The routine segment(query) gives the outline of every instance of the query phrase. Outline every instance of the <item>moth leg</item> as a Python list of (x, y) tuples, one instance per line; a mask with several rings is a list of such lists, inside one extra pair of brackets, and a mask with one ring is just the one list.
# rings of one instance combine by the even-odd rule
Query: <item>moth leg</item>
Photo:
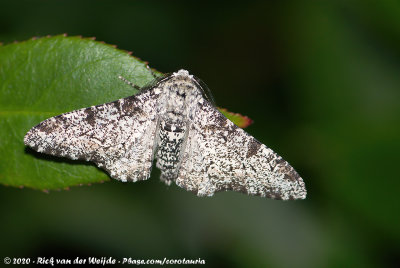
[(141, 89), (141, 88), (132, 82), (129, 81), (125, 78), (121, 76), (117, 77), (127, 84), (140, 91)]

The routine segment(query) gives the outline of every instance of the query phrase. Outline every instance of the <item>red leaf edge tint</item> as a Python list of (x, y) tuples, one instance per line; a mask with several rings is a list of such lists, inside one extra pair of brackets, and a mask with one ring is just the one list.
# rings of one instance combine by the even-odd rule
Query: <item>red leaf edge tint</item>
[(229, 111), (225, 108), (219, 108), (218, 106), (218, 110), (226, 117), (234, 123), (239, 127), (241, 128), (245, 128), (252, 124), (253, 122), (253, 120), (246, 116), (242, 115), (238, 113), (234, 113)]

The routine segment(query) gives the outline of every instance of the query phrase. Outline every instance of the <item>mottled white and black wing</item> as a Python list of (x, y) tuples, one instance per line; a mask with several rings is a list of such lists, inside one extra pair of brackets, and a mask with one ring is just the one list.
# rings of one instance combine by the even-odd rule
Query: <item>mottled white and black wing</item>
[(155, 145), (157, 126), (157, 112), (159, 93), (158, 88), (152, 88), (137, 95), (101, 105), (78, 110), (47, 119), (31, 129), (26, 135), (24, 139), (25, 144), (37, 151), (52, 155), (85, 160), (94, 162), (99, 167), (107, 171), (115, 179), (123, 181), (134, 181), (147, 179), (150, 175)]
[(200, 196), (211, 196), (216, 192), (230, 190), (242, 192), (252, 195), (264, 196), (275, 199), (304, 199), (306, 195), (305, 184), (298, 174), (288, 163), (270, 149), (239, 128), (224, 116), (208, 101), (204, 100), (196, 106), (195, 116), (190, 119), (189, 134), (185, 146), (185, 150), (181, 160), (179, 173), (176, 181), (177, 185), (195, 193)]
[(203, 96), (203, 89), (198, 80), (185, 70), (181, 70), (158, 81), (155, 85), (137, 95), (101, 105), (74, 111), (45, 120), (27, 133), (24, 140), (25, 144), (40, 152), (72, 159), (80, 159), (94, 162), (97, 166), (106, 170), (112, 178), (124, 181), (134, 181), (146, 179), (150, 176), (153, 158), (157, 156), (157, 165), (161, 170), (161, 179), (170, 184), (173, 180), (178, 185), (201, 196), (210, 196), (219, 191), (232, 190), (277, 199), (303, 199), (307, 196), (304, 182), (293, 168), (284, 160), (270, 149), (249, 135), (226, 118)]

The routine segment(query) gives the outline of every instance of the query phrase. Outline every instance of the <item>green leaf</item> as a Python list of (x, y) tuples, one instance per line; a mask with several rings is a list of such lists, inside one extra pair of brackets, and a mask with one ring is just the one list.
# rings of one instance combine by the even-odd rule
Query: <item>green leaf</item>
[[(117, 77), (121, 75), (139, 86), (144, 86), (154, 79), (146, 63), (135, 58), (125, 51), (121, 51), (110, 45), (79, 37), (54, 36), (1, 46), (0, 48), (0, 183), (7, 185), (19, 187), (27, 187), (44, 190), (66, 188), (70, 186), (100, 182), (109, 180), (108, 175), (90, 163), (83, 161), (74, 161), (38, 153), (25, 146), (23, 142), (23, 137), (30, 128), (47, 118), (81, 108), (105, 103), (136, 94), (138, 92)], [(238, 114), (231, 113), (224, 109), (219, 110), (240, 127), (246, 127), (251, 120)]]
[(37, 153), (24, 146), (23, 137), (29, 129), (45, 119), (59, 114), (81, 108), (104, 103), (132, 95), (137, 92), (118, 78), (119, 74), (141, 87), (154, 79), (146, 67), (146, 63), (132, 57), (127, 52), (116, 49), (110, 45), (78, 37), (56, 36), (7, 45), (0, 48), (0, 183), (15, 186), (25, 186), (38, 189), (58, 189), (75, 185), (86, 184), (110, 180), (106, 173), (87, 162), (73, 161)]

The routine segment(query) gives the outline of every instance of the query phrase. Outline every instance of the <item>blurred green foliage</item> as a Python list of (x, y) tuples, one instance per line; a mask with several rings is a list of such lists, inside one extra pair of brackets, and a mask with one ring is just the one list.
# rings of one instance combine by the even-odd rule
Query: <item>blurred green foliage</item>
[(164, 73), (184, 68), (204, 80), (212, 91), (218, 105), (248, 115), (255, 123), (246, 130), (288, 160), (304, 178), (309, 193), (306, 201), (281, 202), (233, 193), (221, 193), (212, 198), (198, 198), (174, 186), (168, 188), (157, 180), (157, 171), (149, 181), (128, 184), (113, 182), (46, 194), (37, 191), (0, 187), (1, 228), (5, 230), (0, 243), (1, 257), (52, 255), (63, 256), (104, 256), (146, 258), (204, 258), (209, 266), (320, 267), (398, 267), (400, 262), (399, 194), (400, 182), (396, 166), (399, 161), (400, 105), (400, 4), (395, 1), (345, 0), (329, 1), (220, 1), (216, 2), (160, 1), (103, 1), (4, 1), (0, 3), (0, 40), (5, 43), (37, 36), (61, 34), (91, 36), (130, 51)]

